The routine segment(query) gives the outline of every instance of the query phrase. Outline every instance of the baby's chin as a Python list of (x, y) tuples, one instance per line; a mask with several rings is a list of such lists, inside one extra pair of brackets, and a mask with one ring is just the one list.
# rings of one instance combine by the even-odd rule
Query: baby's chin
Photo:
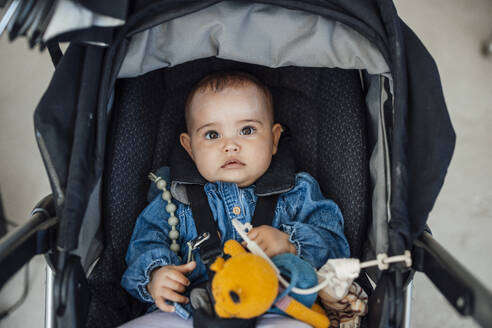
[(254, 170), (254, 172), (242, 169), (221, 169), (208, 175), (201, 174), (208, 182), (222, 182), (233, 183), (237, 184), (241, 188), (247, 187), (252, 185), (265, 173), (268, 168), (262, 170)]

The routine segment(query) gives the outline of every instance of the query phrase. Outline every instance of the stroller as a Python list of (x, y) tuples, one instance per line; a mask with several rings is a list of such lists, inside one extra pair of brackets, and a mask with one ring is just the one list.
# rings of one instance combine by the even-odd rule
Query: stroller
[[(454, 149), (455, 135), (447, 112), (435, 63), (417, 37), (398, 17), (390, 0), (264, 1), (82, 1), (21, 1), (17, 0), (7, 26), (12, 40), (24, 30), (31, 43), (48, 47), (57, 69), (34, 114), (36, 136), (53, 192), (35, 207), (32, 219), (24, 226), (3, 238), (0, 243), (0, 287), (35, 254), (45, 254), (50, 270), (47, 277), (46, 327), (113, 327), (143, 314), (147, 306), (130, 297), (119, 284), (125, 267), (124, 258), (136, 218), (145, 205), (150, 182), (146, 178), (148, 173), (170, 163), (178, 134), (185, 129), (183, 112), (185, 97), (196, 82), (211, 72), (233, 69), (253, 73), (273, 91), (276, 119), (289, 129), (297, 171), (308, 171), (319, 183), (324, 194), (338, 203), (344, 215), (345, 229), (352, 256), (363, 260), (373, 260), (378, 254), (399, 255), (411, 249), (412, 267), (402, 262), (391, 263), (386, 270), (366, 269), (357, 280), (369, 295), (369, 313), (362, 323), (368, 327), (409, 327), (411, 282), (415, 270), (424, 272), (460, 314), (473, 316), (483, 327), (492, 324), (492, 295), (433, 239), (425, 223), (441, 187)], [(63, 55), (57, 44), (68, 40), (71, 44)], [(87, 15), (88, 20), (61, 19), (69, 15)], [(25, 27), (32, 15), (43, 23)]]

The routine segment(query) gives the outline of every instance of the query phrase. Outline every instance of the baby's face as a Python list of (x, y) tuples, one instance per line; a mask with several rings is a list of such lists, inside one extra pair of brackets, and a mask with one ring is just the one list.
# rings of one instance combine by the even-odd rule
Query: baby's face
[(276, 151), (281, 132), (281, 125), (272, 123), (272, 115), (269, 114), (264, 94), (255, 85), (246, 85), (246, 86), (226, 88), (218, 92), (208, 91), (203, 92), (197, 91), (192, 100), (188, 120), (189, 133), (180, 134), (181, 143), (195, 163), (201, 175), (209, 182), (221, 181), (235, 183), (242, 187), (251, 185), (266, 172)]

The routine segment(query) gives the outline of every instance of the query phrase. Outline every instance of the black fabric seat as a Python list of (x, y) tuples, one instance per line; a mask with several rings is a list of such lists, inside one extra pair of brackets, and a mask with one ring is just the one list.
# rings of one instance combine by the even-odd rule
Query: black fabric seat
[(345, 221), (345, 233), (349, 241), (352, 257), (359, 257), (366, 235), (366, 228), (369, 217), (369, 187), (368, 152), (366, 143), (365, 104), (358, 71), (324, 68), (310, 68), (288, 67), (275, 69), (213, 58), (207, 58), (151, 72), (139, 77), (117, 81), (110, 133), (108, 139), (103, 190), (103, 224), (105, 248), (97, 265), (89, 278), (92, 295), (88, 323), (88, 327), (113, 327), (141, 314), (145, 306), (128, 295), (120, 286), (119, 282), (125, 267), (124, 259), (135, 221), (139, 213), (147, 205), (146, 196), (149, 185), (147, 173), (169, 163), (171, 151), (178, 141), (177, 135), (185, 129), (183, 110), (186, 96), (193, 85), (204, 76), (213, 71), (231, 69), (247, 71), (258, 77), (271, 89), (274, 99), (276, 120), (288, 127), (297, 171), (307, 171), (317, 179), (325, 196), (334, 200), (341, 208)]

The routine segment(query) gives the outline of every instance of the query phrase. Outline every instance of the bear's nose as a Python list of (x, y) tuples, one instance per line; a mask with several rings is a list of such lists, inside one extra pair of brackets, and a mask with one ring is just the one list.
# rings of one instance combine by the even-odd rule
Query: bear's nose
[(232, 291), (230, 291), (229, 294), (233, 302), (237, 304), (240, 302), (240, 298), (238, 294), (236, 292)]

